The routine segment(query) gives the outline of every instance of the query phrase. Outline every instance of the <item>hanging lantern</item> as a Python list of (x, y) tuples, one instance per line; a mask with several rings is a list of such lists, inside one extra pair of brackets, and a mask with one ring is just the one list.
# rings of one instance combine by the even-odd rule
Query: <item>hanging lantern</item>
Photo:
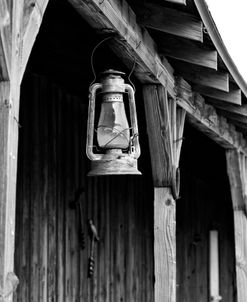
[[(101, 81), (90, 86), (89, 91), (88, 127), (87, 132), (87, 143), (86, 150), (88, 158), (91, 160), (91, 170), (88, 175), (91, 176), (132, 174), (141, 175), (137, 168), (137, 160), (140, 155), (140, 151), (135, 103), (134, 95), (134, 91), (131, 85), (124, 83), (123, 72), (109, 70), (104, 72)], [(130, 126), (125, 112), (124, 99), (125, 93), (128, 97), (129, 107), (129, 114)], [(95, 120), (96, 104), (101, 97), (101, 108), (97, 124)]]

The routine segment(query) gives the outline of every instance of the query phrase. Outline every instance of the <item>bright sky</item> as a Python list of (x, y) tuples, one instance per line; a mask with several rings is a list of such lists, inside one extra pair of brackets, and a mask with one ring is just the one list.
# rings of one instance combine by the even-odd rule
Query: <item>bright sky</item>
[(247, 80), (247, 19), (247, 0), (206, 0), (208, 6), (219, 32), (230, 55), (237, 67), (239, 71), (247, 83)]

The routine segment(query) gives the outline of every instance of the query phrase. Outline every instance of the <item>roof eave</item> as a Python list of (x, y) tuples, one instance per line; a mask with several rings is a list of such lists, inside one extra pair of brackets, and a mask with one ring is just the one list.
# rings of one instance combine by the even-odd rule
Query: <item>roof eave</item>
[(227, 68), (237, 84), (247, 98), (247, 84), (241, 75), (232, 59), (229, 54), (224, 44), (212, 17), (209, 10), (205, 0), (194, 0), (195, 4), (208, 33), (219, 54)]

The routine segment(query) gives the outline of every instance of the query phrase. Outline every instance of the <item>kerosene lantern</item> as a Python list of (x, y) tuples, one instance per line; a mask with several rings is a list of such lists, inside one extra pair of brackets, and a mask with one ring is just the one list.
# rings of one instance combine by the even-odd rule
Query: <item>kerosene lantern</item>
[[(88, 157), (91, 161), (91, 170), (88, 175), (91, 176), (132, 174), (141, 175), (137, 168), (137, 160), (140, 155), (140, 149), (138, 135), (138, 131), (134, 91), (131, 85), (125, 83), (123, 77), (124, 73), (113, 70), (108, 70), (102, 73), (102, 77), (99, 83), (95, 83), (90, 86), (89, 91), (88, 125), (87, 132), (87, 141), (86, 152)], [(98, 121), (95, 121), (96, 104), (98, 106), (101, 99), (101, 108)], [(129, 116), (130, 126), (127, 118), (124, 101), (128, 97), (129, 109)]]

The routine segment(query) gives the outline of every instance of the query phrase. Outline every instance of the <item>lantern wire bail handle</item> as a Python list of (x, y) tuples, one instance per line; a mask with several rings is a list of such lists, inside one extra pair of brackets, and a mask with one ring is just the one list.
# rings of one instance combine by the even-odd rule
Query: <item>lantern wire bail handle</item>
[[(96, 80), (96, 75), (94, 67), (94, 60), (93, 60), (95, 52), (99, 46), (109, 39), (113, 38), (113, 36), (108, 36), (102, 40), (96, 45), (92, 51), (91, 56), (90, 63), (91, 61), (91, 67), (93, 74), (94, 77), (92, 83), (91, 81), (90, 87)], [(128, 76), (128, 80), (133, 87), (134, 91), (135, 93), (136, 91), (136, 89), (134, 83), (132, 82), (130, 78), (135, 68), (136, 62), (136, 57), (134, 57), (134, 62), (131, 70)]]
[(106, 41), (112, 38), (112, 36), (109, 36), (105, 38), (98, 43), (94, 48), (91, 54), (91, 67), (94, 77), (93, 81), (91, 82), (90, 86), (95, 82), (96, 78), (96, 74), (95, 72), (93, 60), (94, 54), (97, 48)]
[(136, 57), (134, 57), (134, 62), (131, 70), (128, 76), (128, 80), (132, 86), (134, 91), (135, 93), (136, 91), (136, 89), (134, 84), (131, 80), (130, 78), (135, 68), (136, 62)]

